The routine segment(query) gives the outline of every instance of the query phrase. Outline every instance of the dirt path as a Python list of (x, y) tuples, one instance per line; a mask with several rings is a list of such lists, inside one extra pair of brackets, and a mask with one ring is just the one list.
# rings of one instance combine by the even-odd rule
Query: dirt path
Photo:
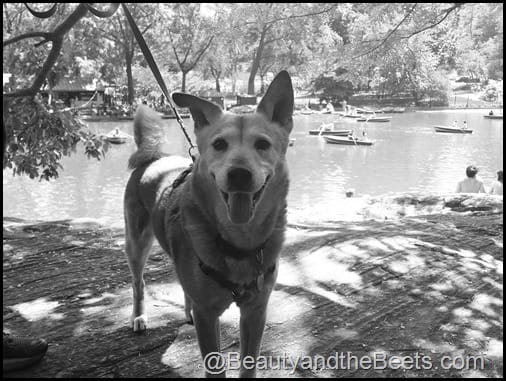
[[(271, 299), (261, 355), (273, 357), (273, 365), (278, 368), (284, 361), (286, 369), (260, 370), (258, 376), (294, 377), (450, 377), (473, 376), (502, 377), (503, 329), (502, 287), (503, 275), (503, 213), (475, 212), (401, 219), (396, 221), (329, 223), (323, 226), (290, 225), (280, 267), (278, 283)], [(193, 327), (184, 323), (183, 296), (168, 259), (158, 246), (154, 248), (146, 269), (147, 300), (150, 327), (146, 334), (138, 335), (131, 332), (127, 324), (131, 306), (130, 275), (123, 252), (124, 231), (109, 229), (90, 222), (68, 221), (45, 223), (31, 223), (4, 218), (4, 223), (14, 234), (4, 234), (4, 327), (22, 334), (30, 334), (46, 338), (50, 344), (48, 353), (41, 363), (27, 370), (8, 374), (12, 377), (198, 377), (203, 375)], [(238, 352), (238, 310), (233, 306), (222, 317), (222, 348), (225, 353)], [(334, 369), (337, 365), (330, 357), (340, 356), (340, 369), (312, 370), (309, 356), (323, 356)], [(377, 360), (376, 366), (383, 367), (385, 357), (393, 362), (385, 369), (372, 369), (366, 358)], [(33, 238), (16, 238), (18, 232), (30, 233)], [(398, 367), (395, 356), (404, 358), (404, 369)], [(470, 369), (461, 369), (471, 354)], [(453, 369), (443, 369), (442, 365), (450, 365), (451, 358), (455, 361)], [(355, 369), (356, 359), (362, 359), (362, 369)], [(298, 356), (300, 360), (295, 370), (290, 366)], [(232, 370), (227, 375), (236, 376), (237, 372)]]

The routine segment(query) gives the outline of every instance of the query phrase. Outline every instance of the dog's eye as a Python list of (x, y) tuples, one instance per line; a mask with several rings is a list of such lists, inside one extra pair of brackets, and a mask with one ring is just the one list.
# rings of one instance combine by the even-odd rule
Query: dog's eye
[(228, 144), (224, 139), (220, 138), (218, 139), (216, 139), (212, 144), (213, 148), (218, 151), (223, 151), (227, 149), (228, 145)]
[(260, 139), (255, 142), (255, 148), (259, 150), (266, 150), (270, 148), (271, 147), (271, 143), (268, 141), (264, 139)]

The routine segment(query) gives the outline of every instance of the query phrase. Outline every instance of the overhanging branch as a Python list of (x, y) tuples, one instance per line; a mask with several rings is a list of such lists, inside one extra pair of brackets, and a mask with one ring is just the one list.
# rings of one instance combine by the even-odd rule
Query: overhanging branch
[[(397, 38), (401, 39), (408, 39), (416, 35), (424, 32), (437, 26), (443, 22), (451, 13), (465, 4), (466, 3), (455, 3), (454, 5), (448, 8), (443, 11), (443, 16), (439, 20), (411, 33), (406, 36), (401, 36)], [(408, 12), (402, 20), (395, 26), (393, 30), (388, 33), (381, 41), (380, 43), (367, 51), (366, 52), (353, 57), (352, 59), (360, 58), (369, 54), (376, 50), (386, 43), (399, 28), (411, 15), (419, 3), (415, 3)]]
[(371, 49), (367, 51), (366, 52), (354, 57), (351, 57), (354, 59), (362, 57), (371, 53), (375, 50), (376, 50), (387, 42), (387, 41), (399, 28), (411, 15), (417, 6), (419, 4), (415, 3), (407, 13), (403, 19), (387, 34), (380, 43)]
[[(4, 48), (9, 45), (27, 38), (42, 37), (45, 39), (35, 45), (38, 46), (50, 41), (52, 42), (52, 47), (39, 73), (29, 88), (23, 89), (8, 93), (2, 95), (8, 98), (28, 96), (35, 96), (42, 86), (55, 62), (60, 54), (65, 36), (74, 25), (85, 16), (90, 9), (89, 5), (85, 3), (81, 3), (77, 7), (60, 25), (55, 28), (53, 32), (48, 33), (44, 32), (32, 32), (21, 35), (5, 41), (3, 43)], [(108, 11), (111, 16), (118, 7), (114, 5), (111, 5), (109, 10), (102, 13), (102, 18)]]

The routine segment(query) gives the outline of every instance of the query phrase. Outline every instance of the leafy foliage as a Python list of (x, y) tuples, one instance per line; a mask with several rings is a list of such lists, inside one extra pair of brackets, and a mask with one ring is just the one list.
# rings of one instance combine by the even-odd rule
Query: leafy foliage
[[(448, 74), (469, 77), (484, 84), (489, 80), (503, 80), (503, 3), (289, 3), (128, 3), (128, 7), (151, 49), (169, 88), (198, 92), (213, 86), (218, 90), (225, 79), (230, 79), (235, 92), (241, 72), (249, 72), (248, 93), (255, 94), (255, 80), (259, 78), (262, 83), (279, 70), (286, 69), (292, 73), (297, 91), (314, 91), (330, 99), (345, 99), (358, 90), (369, 90), (375, 96), (409, 94), (416, 103), (445, 104), (450, 88)], [(134, 102), (136, 94), (154, 97), (158, 92), (158, 86), (138, 47), (123, 13), (120, 8), (112, 17), (100, 19), (88, 14), (77, 22), (67, 34), (60, 55), (48, 74), (46, 84), (49, 88), (65, 77), (79, 78), (85, 81), (98, 80), (127, 86), (129, 103)], [(54, 112), (36, 100), (25, 98), (9, 102), (7, 121), (10, 142), (4, 164), (16, 173), (47, 179), (57, 177), (60, 158), (74, 150), (80, 140), (88, 156), (100, 159), (106, 147), (68, 112)], [(12, 74), (9, 91), (27, 87), (40, 72), (50, 44), (40, 43), (42, 36), (38, 35), (4, 46), (3, 71)], [(35, 19), (21, 3), (3, 3), (3, 42), (21, 34), (53, 30), (77, 7), (75, 3), (59, 3), (57, 13), (48, 19)], [(32, 4), (41, 11), (47, 9), (47, 3)], [(108, 5), (95, 3), (98, 8)]]
[(63, 168), (60, 163), (62, 156), (67, 156), (76, 151), (77, 144), (82, 142), (85, 154), (90, 158), (101, 160), (108, 148), (108, 143), (105, 143), (93, 133), (69, 111), (54, 111), (49, 109), (37, 99), (32, 97), (20, 97), (4, 102), (4, 120), (8, 142), (2, 168), (11, 168), (14, 175), (27, 175), (32, 179), (37, 178), (47, 180), (58, 177), (58, 170)]

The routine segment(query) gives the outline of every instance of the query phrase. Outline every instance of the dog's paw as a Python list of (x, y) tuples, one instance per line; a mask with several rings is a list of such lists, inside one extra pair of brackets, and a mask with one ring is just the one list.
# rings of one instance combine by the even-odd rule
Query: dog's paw
[(131, 320), (132, 327), (134, 332), (142, 332), (146, 330), (147, 328), (147, 321), (148, 323), (147, 315), (143, 314), (141, 315), (136, 317), (132, 319)]

